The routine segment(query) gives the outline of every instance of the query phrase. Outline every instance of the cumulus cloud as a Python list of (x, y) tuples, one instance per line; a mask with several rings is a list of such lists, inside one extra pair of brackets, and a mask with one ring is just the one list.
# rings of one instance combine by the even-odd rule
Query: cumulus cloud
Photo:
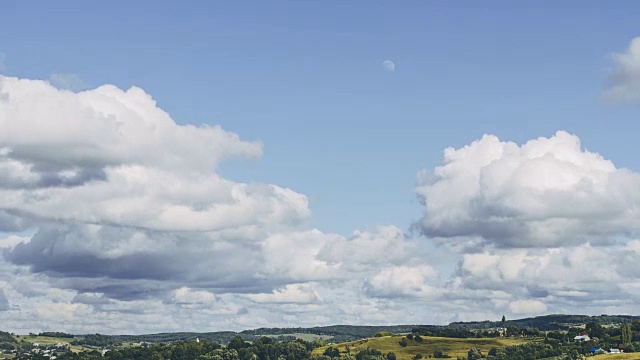
[(487, 135), (460, 149), (445, 149), (443, 164), (430, 173), (424, 172), (420, 174), (416, 191), (424, 207), (424, 215), (419, 225), (424, 235), (435, 238), (475, 240), (501, 247), (543, 247), (587, 243), (609, 243), (617, 236), (639, 233), (640, 226), (637, 220), (640, 216), (640, 174), (616, 166), (598, 154), (582, 149), (579, 138), (561, 130), (551, 137), (531, 140), (521, 146), (514, 143), (501, 141), (495, 136)]
[(250, 294), (246, 296), (255, 302), (264, 303), (311, 303), (318, 300), (318, 296), (311, 284), (289, 284), (284, 287), (276, 289), (270, 294)]
[[(295, 225), (310, 214), (306, 196), (276, 185), (236, 183), (220, 177), (215, 170), (220, 161), (236, 157), (255, 158), (261, 156), (262, 144), (243, 141), (236, 135), (216, 126), (177, 125), (143, 90), (134, 87), (125, 91), (110, 85), (75, 93), (58, 89), (45, 81), (0, 77), (0, 142), (0, 231), (30, 231), (36, 233), (28, 242), (13, 236), (2, 241), (6, 259), (17, 265), (27, 266), (33, 272), (59, 279), (57, 285), (85, 292), (98, 292), (121, 299), (139, 298), (139, 294), (151, 294), (169, 291), (180, 282), (198, 282), (200, 287), (241, 288), (251, 281), (260, 270), (261, 255), (255, 246), (271, 233)], [(151, 280), (142, 291), (127, 290), (126, 281)]]
[(161, 230), (206, 231), (296, 222), (309, 215), (307, 198), (291, 190), (268, 184), (240, 184), (220, 178), (214, 171), (218, 162), (236, 156), (254, 158), (261, 155), (261, 144), (242, 141), (234, 134), (215, 126), (179, 126), (155, 104), (152, 98), (137, 87), (124, 91), (109, 85), (78, 93), (61, 91), (42, 81), (0, 77), (0, 91), (8, 96), (0, 104), (0, 170), (2, 211), (12, 214), (20, 213), (19, 218), (119, 225)]
[(613, 67), (609, 75), (609, 85), (605, 92), (605, 98), (615, 101), (621, 101), (636, 102), (640, 101), (640, 37), (635, 37), (630, 43), (626, 52), (620, 53), (616, 53), (612, 55)]
[(391, 265), (399, 265), (409, 263), (419, 257), (420, 253), (417, 243), (408, 240), (400, 229), (394, 226), (379, 226), (373, 231), (355, 231), (352, 236), (346, 239), (343, 237), (334, 237), (328, 238), (325, 244), (318, 252), (318, 259), (322, 259), (328, 263), (332, 264), (339, 263), (344, 267), (348, 267), (351, 271), (357, 271), (374, 266)]
[(220, 160), (233, 156), (256, 157), (262, 153), (260, 144), (241, 141), (236, 134), (228, 132), (217, 126), (207, 126), (177, 125), (166, 112), (156, 106), (155, 101), (140, 88), (133, 87), (125, 91), (111, 85), (105, 85), (98, 88), (77, 93), (61, 91), (44, 81), (21, 79), (1, 76), (0, 81), (0, 92), (7, 96), (0, 104), (1, 139), (7, 160), (17, 160), (29, 165), (34, 175), (57, 174), (63, 170), (103, 168), (140, 164), (166, 169), (181, 170), (189, 169), (201, 173), (210, 172)]
[[(220, 177), (215, 168), (222, 161), (235, 158), (258, 158), (262, 152), (261, 143), (241, 141), (238, 136), (217, 126), (179, 125), (142, 90), (135, 87), (125, 91), (110, 85), (78, 92), (62, 90), (45, 81), (0, 77), (0, 205), (0, 231), (10, 233), (0, 241), (4, 261), (0, 261), (0, 273), (7, 303), (20, 305), (7, 321), (17, 329), (36, 330), (44, 322), (62, 331), (67, 320), (80, 332), (141, 328), (140, 323), (158, 323), (157, 331), (180, 330), (185, 321), (201, 329), (224, 326), (233, 329), (248, 326), (266, 325), (307, 314), (300, 320), (316, 326), (312, 321), (332, 321), (338, 303), (348, 304), (338, 310), (342, 317), (353, 319), (380, 307), (390, 311), (381, 289), (387, 273), (404, 274), (406, 281), (394, 288), (396, 301), (408, 301), (425, 295), (433, 279), (426, 269), (418, 242), (407, 240), (399, 228), (384, 225), (371, 231), (355, 231), (350, 237), (296, 228), (310, 214), (306, 195), (272, 184), (243, 184)], [(67, 318), (55, 320), (55, 312), (65, 311)], [(193, 317), (195, 308), (204, 318)], [(387, 322), (381, 314), (375, 321)]]
[(435, 278), (437, 273), (432, 267), (424, 265), (415, 267), (399, 266), (385, 269), (377, 273), (365, 283), (366, 291), (373, 296), (394, 298), (407, 296), (418, 297), (433, 297), (437, 295), (438, 291), (429, 286), (429, 280)]
[(538, 314), (543, 313), (547, 310), (547, 306), (542, 302), (538, 300), (519, 300), (511, 303), (509, 307), (510, 307), (511, 313), (519, 315), (524, 314), (530, 315), (531, 314)]
[(215, 304), (217, 301), (215, 294), (207, 291), (198, 290), (194, 290), (187, 287), (182, 287), (173, 291), (173, 295), (171, 300), (178, 304), (192, 308), (209, 307)]
[[(577, 305), (587, 313), (631, 312), (640, 303), (638, 219), (638, 175), (582, 148), (577, 137), (564, 132), (518, 145), (489, 135), (461, 149), (446, 149), (444, 163), (430, 173), (423, 173), (416, 189), (426, 209), (420, 226), (426, 238), (409, 238), (396, 226), (381, 226), (344, 236), (299, 226), (310, 214), (306, 195), (274, 184), (236, 183), (217, 174), (218, 163), (232, 159), (254, 159), (262, 155), (261, 143), (242, 141), (238, 136), (217, 126), (178, 125), (147, 93), (135, 87), (125, 91), (109, 85), (78, 92), (61, 90), (44, 81), (0, 77), (0, 307), (4, 326), (17, 332), (64, 331), (79, 333), (132, 333), (195, 330), (237, 330), (266, 326), (311, 326), (339, 323), (441, 323), (457, 320), (479, 320), (546, 312), (571, 312)], [(466, 244), (462, 247), (433, 245), (438, 243)]]
[[(635, 251), (637, 240), (628, 243), (605, 247), (595, 247), (588, 244), (562, 248), (540, 249), (499, 249), (472, 254), (465, 254), (459, 262), (448, 295), (454, 298), (465, 298), (490, 300), (494, 309), (507, 308), (514, 314), (525, 314), (524, 309), (530, 301), (539, 301), (556, 312), (571, 312), (572, 308), (577, 306), (586, 309), (593, 309), (594, 314), (606, 303), (617, 307), (616, 313), (629, 312), (631, 307), (639, 302), (640, 298), (635, 286), (640, 269), (634, 260), (639, 253)], [(531, 308), (543, 312), (547, 310), (538, 305)], [(521, 301), (517, 305), (513, 305), (513, 301)]]

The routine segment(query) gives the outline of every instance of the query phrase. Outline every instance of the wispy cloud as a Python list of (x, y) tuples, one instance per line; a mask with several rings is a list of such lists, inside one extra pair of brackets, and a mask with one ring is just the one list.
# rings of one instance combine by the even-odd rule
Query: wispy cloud
[(604, 94), (605, 99), (612, 101), (619, 101), (640, 103), (640, 37), (636, 37), (631, 42), (626, 52), (620, 53), (616, 53), (612, 55), (613, 67), (609, 75), (609, 84)]
[(49, 82), (54, 86), (59, 89), (65, 90), (78, 91), (83, 89), (87, 86), (85, 82), (81, 79), (79, 75), (71, 73), (55, 73), (50, 75)]

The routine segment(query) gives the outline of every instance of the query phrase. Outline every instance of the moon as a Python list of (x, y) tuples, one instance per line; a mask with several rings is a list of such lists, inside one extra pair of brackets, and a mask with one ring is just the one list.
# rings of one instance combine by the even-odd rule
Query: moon
[(389, 60), (385, 60), (382, 64), (388, 71), (393, 72), (395, 71), (395, 64), (393, 61)]

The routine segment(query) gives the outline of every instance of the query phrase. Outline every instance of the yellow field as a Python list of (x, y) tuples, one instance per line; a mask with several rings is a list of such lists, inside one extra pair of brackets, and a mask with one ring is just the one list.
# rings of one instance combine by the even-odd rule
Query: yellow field
[(622, 353), (624, 354), (607, 354), (597, 355), (589, 359), (602, 360), (624, 360), (622, 359), (629, 360), (640, 360), (640, 353), (630, 353), (626, 354)]
[[(20, 335), (15, 338), (19, 341), (24, 340), (28, 342), (33, 343), (39, 342), (40, 344), (47, 345), (55, 345), (59, 343), (69, 343), (75, 339), (73, 338), (58, 338), (54, 337), (34, 336), (30, 336)], [(82, 346), (71, 345), (70, 347), (72, 351), (77, 352), (84, 350)]]
[[(419, 342), (407, 339), (407, 347), (402, 347), (399, 343), (403, 337), (400, 335), (366, 339), (333, 345), (334, 349), (337, 346), (342, 353), (346, 353), (348, 345), (352, 354), (356, 353), (362, 349), (369, 347), (380, 351), (384, 354), (390, 352), (394, 352), (399, 360), (411, 360), (417, 354), (422, 354), (424, 359), (433, 354), (435, 350), (439, 350), (455, 359), (458, 356), (466, 356), (470, 348), (475, 347), (479, 348), (485, 354), (493, 347), (499, 348), (500, 347), (523, 344), (531, 341), (531, 340), (499, 338), (460, 339), (456, 338), (432, 337), (422, 337), (423, 341)], [(314, 349), (313, 354), (318, 355), (322, 354), (328, 346)]]

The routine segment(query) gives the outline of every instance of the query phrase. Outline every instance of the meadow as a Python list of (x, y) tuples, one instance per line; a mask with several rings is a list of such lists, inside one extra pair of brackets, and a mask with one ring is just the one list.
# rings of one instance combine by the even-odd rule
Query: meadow
[(605, 354), (597, 355), (589, 359), (600, 360), (636, 360), (640, 359), (640, 353), (630, 353), (626, 354), (622, 353), (624, 354)]
[(412, 360), (417, 354), (421, 354), (423, 358), (433, 357), (435, 351), (439, 350), (455, 359), (458, 355), (466, 357), (469, 349), (475, 347), (481, 349), (483, 354), (487, 354), (491, 348), (496, 348), (523, 344), (533, 340), (523, 339), (501, 338), (459, 338), (431, 337), (423, 336), (422, 341), (406, 340), (407, 346), (400, 346), (403, 335), (393, 335), (389, 336), (377, 337), (360, 340), (321, 347), (313, 350), (313, 355), (321, 355), (327, 348), (331, 346), (339, 349), (341, 353), (346, 353), (348, 348), (351, 353), (354, 354), (363, 349), (369, 347), (380, 351), (384, 354), (393, 352), (398, 360)]

